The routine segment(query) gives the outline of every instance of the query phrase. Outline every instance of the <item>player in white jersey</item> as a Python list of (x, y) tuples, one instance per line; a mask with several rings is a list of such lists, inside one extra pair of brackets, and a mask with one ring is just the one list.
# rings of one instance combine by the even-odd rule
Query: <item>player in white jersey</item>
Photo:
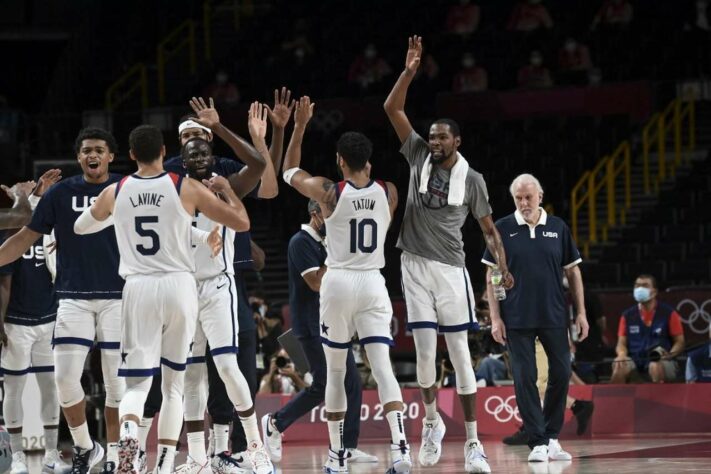
[(238, 231), (249, 230), (249, 220), (241, 201), (225, 195), (227, 203), (219, 199), (204, 186), (194, 180), (165, 172), (162, 165), (165, 152), (162, 134), (155, 126), (143, 125), (133, 130), (129, 137), (130, 157), (138, 163), (138, 172), (105, 189), (94, 203), (77, 220), (74, 227), (78, 234), (93, 233), (104, 227), (112, 214), (121, 259), (119, 272), (126, 280), (123, 296), (120, 375), (126, 377), (126, 392), (120, 404), (121, 434), (119, 441), (119, 473), (134, 473), (138, 464), (138, 426), (153, 374), (161, 368), (163, 401), (158, 429), (158, 457), (155, 472), (164, 473), (172, 472), (176, 446), (183, 418), (182, 401), (184, 385), (184, 374), (190, 341), (194, 333), (198, 307), (196, 286), (193, 274), (195, 266), (191, 248), (192, 215), (199, 210), (215, 221)]
[(378, 270), (384, 266), (384, 248), (385, 236), (397, 203), (397, 192), (394, 184), (371, 180), (369, 160), (372, 152), (372, 144), (363, 134), (352, 132), (342, 134), (337, 145), (337, 163), (346, 181), (335, 183), (324, 177), (315, 177), (300, 169), (301, 145), (306, 126), (313, 114), (313, 105), (308, 97), (302, 97), (296, 106), (294, 131), (284, 159), (284, 180), (302, 194), (319, 202), (326, 223), (327, 261), (328, 270), (323, 278), (320, 290), (320, 326), (327, 366), (327, 380), (325, 397), (330, 445), (329, 456), (324, 468), (327, 473), (348, 472), (347, 460), (342, 437), (347, 401), (344, 384), (347, 352), (352, 336), (357, 332), (370, 360), (380, 397), (391, 432), (391, 463), (388, 473), (409, 472), (412, 464), (403, 426), (403, 407), (401, 391), (393, 372), (388, 349), (393, 343), (390, 330), (392, 308), (383, 277)]

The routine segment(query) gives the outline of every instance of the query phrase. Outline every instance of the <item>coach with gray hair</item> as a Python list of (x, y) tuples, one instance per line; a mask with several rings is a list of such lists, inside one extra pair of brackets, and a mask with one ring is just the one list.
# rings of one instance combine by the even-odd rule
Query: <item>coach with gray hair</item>
[[(531, 450), (528, 462), (545, 462), (549, 460), (571, 460), (571, 455), (562, 449), (557, 439), (562, 426), (571, 368), (568, 335), (568, 317), (562, 284), (563, 274), (567, 277), (577, 310), (575, 325), (580, 341), (587, 337), (588, 327), (585, 311), (582, 276), (578, 267), (581, 257), (568, 227), (562, 219), (548, 215), (541, 205), (543, 190), (538, 180), (530, 174), (522, 174), (515, 178), (509, 189), (517, 207), (515, 212), (497, 221), (496, 226), (503, 240), (509, 270), (517, 281), (517, 285), (508, 291), (506, 298), (500, 301), (496, 299), (491, 281), (491, 273), (495, 260), (487, 250), (481, 261), (487, 265), (487, 289), (489, 298), (493, 337), (498, 343), (507, 344), (512, 358), (512, 368), (516, 398)], [(549, 376), (543, 407), (536, 386), (537, 373), (534, 344), (536, 337), (541, 341), (549, 362)]]

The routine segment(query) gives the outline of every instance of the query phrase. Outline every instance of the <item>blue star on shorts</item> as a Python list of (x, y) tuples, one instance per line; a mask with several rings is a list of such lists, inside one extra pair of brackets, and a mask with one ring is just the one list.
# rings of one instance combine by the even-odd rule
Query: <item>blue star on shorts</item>
[(322, 322), (321, 325), (321, 330), (323, 334), (328, 335), (328, 333), (329, 327), (325, 325), (326, 324)]

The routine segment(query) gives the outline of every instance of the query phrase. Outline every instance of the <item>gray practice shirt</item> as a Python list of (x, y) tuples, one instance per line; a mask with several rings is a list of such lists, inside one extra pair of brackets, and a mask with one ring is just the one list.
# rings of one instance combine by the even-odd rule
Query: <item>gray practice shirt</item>
[(400, 151), (410, 163), (410, 174), (409, 187), (405, 212), (397, 245), (400, 249), (428, 259), (459, 267), (465, 267), (465, 259), (461, 230), (469, 212), (478, 219), (491, 214), (492, 210), (488, 202), (488, 192), (482, 175), (470, 168), (466, 176), (464, 201), (462, 206), (452, 206), (447, 204), (449, 188), (450, 171), (433, 165), (430, 177), (427, 194), (419, 193), (420, 179), (425, 160), (430, 152), (428, 143), (413, 130), (402, 146)]

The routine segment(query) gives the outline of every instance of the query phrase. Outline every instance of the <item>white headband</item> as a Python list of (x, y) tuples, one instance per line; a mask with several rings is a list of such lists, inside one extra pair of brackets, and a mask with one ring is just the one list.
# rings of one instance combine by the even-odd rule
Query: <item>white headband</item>
[(186, 120), (179, 125), (179, 136), (185, 129), (192, 128), (198, 128), (203, 130), (209, 133), (212, 133), (211, 129), (208, 128), (192, 120)]

